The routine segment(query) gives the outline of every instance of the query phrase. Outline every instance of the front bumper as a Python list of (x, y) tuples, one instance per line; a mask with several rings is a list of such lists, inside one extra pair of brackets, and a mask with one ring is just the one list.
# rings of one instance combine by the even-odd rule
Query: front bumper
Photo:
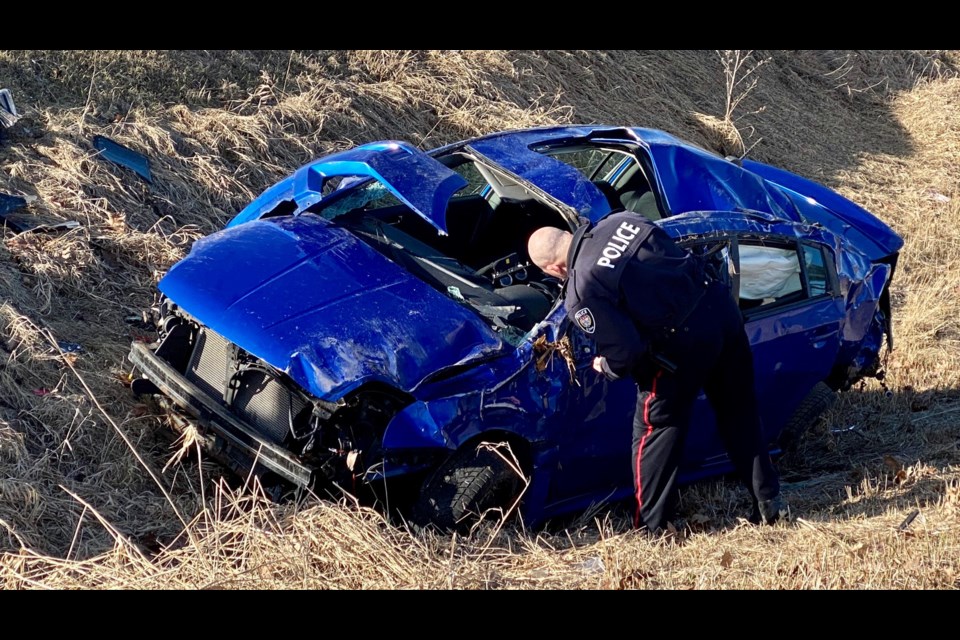
[(237, 460), (231, 453), (239, 453), (250, 460), (250, 467), (259, 466), (300, 487), (310, 487), (314, 479), (314, 471), (305, 465), (295, 456), (258, 434), (252, 427), (240, 420), (227, 409), (210, 397), (156, 354), (145, 343), (133, 343), (128, 356), (129, 361), (177, 407), (195, 419), (202, 432), (215, 434), (212, 454), (224, 457), (229, 466), (236, 468)]

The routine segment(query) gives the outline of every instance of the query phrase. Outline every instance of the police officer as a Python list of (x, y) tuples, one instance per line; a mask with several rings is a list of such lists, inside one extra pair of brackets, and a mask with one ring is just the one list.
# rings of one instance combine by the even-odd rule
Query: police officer
[(718, 431), (737, 472), (753, 498), (751, 521), (771, 524), (788, 513), (780, 494), (779, 479), (763, 440), (755, 392), (752, 354), (739, 309), (728, 286), (707, 276), (703, 261), (675, 243), (664, 230), (636, 212), (618, 211), (594, 224), (583, 224), (573, 234), (550, 226), (538, 229), (529, 237), (528, 252), (532, 261), (546, 273), (566, 281), (566, 311), (573, 322), (596, 342), (598, 353), (592, 367), (613, 381), (630, 375), (639, 388), (633, 426), (632, 463), (637, 507), (634, 525), (655, 534), (666, 532), (678, 500), (677, 477), (684, 443), (695, 401), (702, 388), (716, 413)]

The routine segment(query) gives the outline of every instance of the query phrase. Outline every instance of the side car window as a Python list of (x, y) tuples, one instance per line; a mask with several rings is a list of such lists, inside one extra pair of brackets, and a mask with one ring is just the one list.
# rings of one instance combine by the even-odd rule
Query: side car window
[(826, 254), (821, 246), (782, 239), (737, 238), (733, 236), (709, 240), (681, 241), (681, 245), (704, 259), (711, 276), (729, 285), (736, 293), (740, 307), (748, 316), (766, 312), (785, 305), (832, 294), (835, 289), (835, 277)]
[(811, 244), (791, 242), (768, 242), (741, 239), (738, 246), (739, 266), (739, 300), (741, 309), (752, 313), (763, 312), (780, 306), (827, 295), (832, 289), (830, 274), (823, 251), (820, 247)]
[(803, 252), (810, 297), (814, 297), (827, 294), (831, 289), (831, 279), (822, 248), (816, 246), (803, 244)]

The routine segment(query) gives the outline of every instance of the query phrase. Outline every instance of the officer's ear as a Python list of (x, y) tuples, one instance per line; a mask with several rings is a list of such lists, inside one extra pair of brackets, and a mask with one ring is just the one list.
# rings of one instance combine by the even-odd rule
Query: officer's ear
[(543, 267), (543, 271), (552, 276), (562, 280), (567, 278), (567, 268), (566, 264), (558, 263), (549, 263)]

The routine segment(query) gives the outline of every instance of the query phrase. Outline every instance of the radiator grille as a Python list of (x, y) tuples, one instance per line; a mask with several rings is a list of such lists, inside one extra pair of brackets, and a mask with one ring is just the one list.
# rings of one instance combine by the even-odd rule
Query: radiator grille
[(232, 409), (236, 415), (250, 424), (277, 444), (281, 444), (290, 431), (290, 420), (306, 407), (307, 403), (298, 395), (292, 393), (271, 375), (261, 371), (251, 370), (243, 373), (239, 379), (239, 384), (232, 405)]
[(222, 337), (216, 333), (202, 328), (198, 333), (196, 344), (186, 372), (186, 377), (212, 398), (223, 401), (229, 359), (228, 342)]
[[(273, 376), (264, 371), (253, 369), (242, 373), (232, 383), (236, 390), (230, 407), (233, 413), (274, 443), (282, 444), (290, 430), (290, 415), (295, 416), (307, 406), (307, 402), (300, 396), (291, 392)], [(223, 403), (227, 380), (236, 374), (232, 359), (232, 346), (226, 339), (209, 329), (201, 328), (198, 334), (195, 347), (186, 372), (186, 377), (209, 396)]]

